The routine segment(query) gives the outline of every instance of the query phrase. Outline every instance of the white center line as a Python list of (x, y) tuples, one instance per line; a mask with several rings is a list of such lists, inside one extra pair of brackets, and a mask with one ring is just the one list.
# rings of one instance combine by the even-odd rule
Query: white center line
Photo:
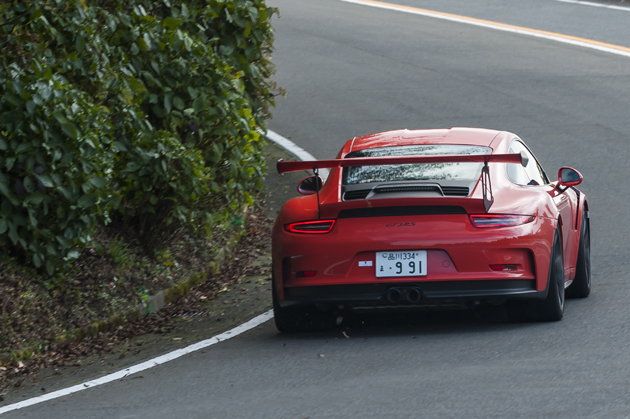
[(587, 1), (577, 0), (554, 0), (559, 2), (575, 4), (589, 6), (593, 7), (604, 8), (623, 11), (628, 12), (630, 12), (630, 8), (629, 7), (617, 6), (613, 5), (596, 3)]

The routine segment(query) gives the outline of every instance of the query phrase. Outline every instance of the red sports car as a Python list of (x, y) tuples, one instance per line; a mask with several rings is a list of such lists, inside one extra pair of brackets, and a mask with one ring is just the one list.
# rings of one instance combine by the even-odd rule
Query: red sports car
[[(507, 303), (510, 319), (556, 321), (562, 318), (566, 296), (587, 297), (591, 290), (589, 208), (586, 196), (575, 187), (582, 182), (582, 174), (570, 167), (560, 168), (557, 181), (551, 181), (530, 150), (517, 135), (507, 132), (468, 128), (428, 130), (398, 130), (357, 137), (347, 141), (335, 160), (278, 162), (278, 173), (313, 169), (315, 174), (301, 181), (298, 191), (304, 195), (290, 200), (282, 207), (273, 229), (273, 303), (276, 326), (282, 332), (309, 330), (331, 320), (338, 310), (360, 307), (434, 306), (498, 304)], [(317, 172), (322, 169), (331, 169), (325, 184)]]

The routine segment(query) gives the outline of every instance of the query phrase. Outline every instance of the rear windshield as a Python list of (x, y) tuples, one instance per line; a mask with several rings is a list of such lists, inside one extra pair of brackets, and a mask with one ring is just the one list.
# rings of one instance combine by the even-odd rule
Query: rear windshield
[[(413, 180), (451, 180), (474, 181), (479, 178), (482, 168), (482, 163), (426, 163), (422, 164), (390, 165), (349, 167), (344, 168), (343, 177), (343, 183), (346, 185), (377, 182), (404, 181)], [(464, 145), (443, 145), (421, 145), (375, 148), (362, 150), (349, 153), (345, 158), (398, 156), (462, 154), (467, 155), (476, 155), (491, 154), (492, 149), (488, 147)]]

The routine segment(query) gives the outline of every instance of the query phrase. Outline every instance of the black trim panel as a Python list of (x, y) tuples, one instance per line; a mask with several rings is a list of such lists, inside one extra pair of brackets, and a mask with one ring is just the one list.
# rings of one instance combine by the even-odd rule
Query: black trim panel
[(571, 187), (572, 190), (576, 193), (577, 199), (576, 211), (575, 226), (575, 230), (578, 230), (578, 221), (580, 210), (580, 198), (581, 192), (575, 187)]
[(421, 291), (422, 299), (418, 305), (424, 304), (439, 300), (454, 300), (463, 301), (475, 299), (494, 299), (498, 298), (515, 299), (540, 299), (545, 297), (546, 291), (535, 291), (535, 280), (477, 280), (475, 281), (456, 281), (393, 283), (384, 283), (345, 285), (310, 286), (300, 287), (286, 287), (284, 291), (285, 299), (280, 305), (329, 303), (354, 305), (391, 306), (386, 297), (387, 292), (392, 288), (417, 288)]
[(457, 206), (397, 206), (395, 207), (381, 207), (363, 208), (347, 209), (339, 212), (338, 218), (358, 218), (373, 217), (396, 216), (429, 215), (467, 214), (463, 207)]
[(344, 201), (365, 199), (373, 190), (377, 193), (408, 191), (426, 191), (437, 192), (444, 196), (456, 196), (467, 197), (469, 194), (469, 187), (447, 186), (422, 186), (394, 186), (387, 188), (382, 188), (351, 190), (344, 192), (343, 197)]

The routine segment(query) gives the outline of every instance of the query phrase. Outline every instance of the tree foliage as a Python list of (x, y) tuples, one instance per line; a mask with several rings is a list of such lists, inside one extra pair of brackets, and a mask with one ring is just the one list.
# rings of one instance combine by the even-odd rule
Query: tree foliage
[(150, 245), (175, 226), (208, 233), (229, 224), (244, 203), (251, 203), (253, 191), (259, 187), (264, 164), (260, 153), (262, 141), (257, 129), (264, 129), (275, 86), (269, 79), (274, 67), (269, 61), (273, 37), (270, 22), (273, 11), (261, 0), (19, 0), (0, 3), (0, 251), (21, 255), (30, 263), (52, 274), (68, 266), (90, 242), (94, 227), (117, 217), (135, 226)]

